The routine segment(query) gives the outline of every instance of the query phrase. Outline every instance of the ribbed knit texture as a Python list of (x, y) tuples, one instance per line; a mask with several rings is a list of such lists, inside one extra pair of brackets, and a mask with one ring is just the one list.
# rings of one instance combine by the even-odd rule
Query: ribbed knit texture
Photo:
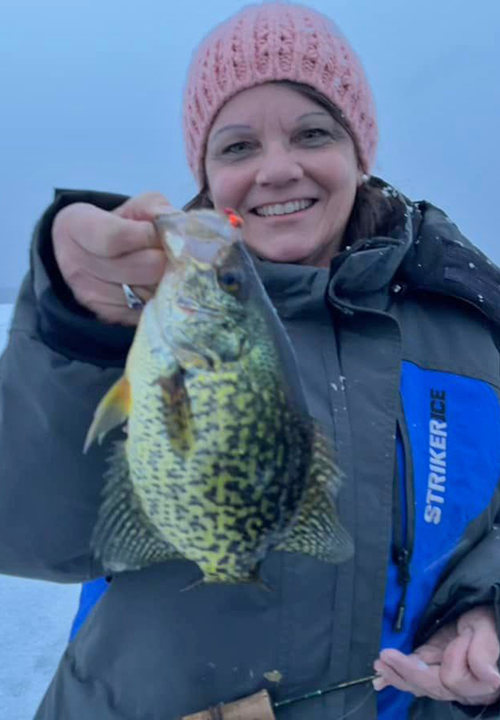
[(364, 171), (369, 173), (374, 160), (378, 138), (378, 129), (372, 92), (360, 61), (350, 45), (332, 20), (312, 9), (301, 5), (281, 2), (267, 2), (247, 6), (219, 25), (204, 39), (193, 55), (184, 96), (184, 131), (188, 162), (201, 188), (203, 180), (203, 162), (208, 134), (218, 112), (229, 99), (242, 90), (268, 82), (286, 80), (307, 84), (320, 92), (342, 111), (356, 140)]

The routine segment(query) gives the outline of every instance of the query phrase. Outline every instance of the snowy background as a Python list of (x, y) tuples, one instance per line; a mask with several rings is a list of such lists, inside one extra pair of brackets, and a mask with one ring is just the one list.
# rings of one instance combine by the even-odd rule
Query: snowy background
[[(9, 305), (28, 266), (29, 237), (34, 224), (51, 199), (54, 187), (87, 188), (134, 194), (148, 190), (161, 190), (176, 205), (182, 205), (196, 191), (184, 159), (181, 129), (181, 91), (192, 48), (213, 25), (246, 3), (235, 0), (143, 0), (139, 3), (121, 0), (0, 0), (0, 81), (2, 104), (0, 123), (0, 346), (10, 311)], [(363, 60), (377, 101), (381, 141), (374, 171), (416, 199), (425, 198), (444, 208), (461, 229), (499, 264), (498, 194), (500, 87), (497, 76), (500, 65), (500, 0), (481, 0), (473, 5), (468, 0), (309, 0), (309, 5), (334, 17)], [(65, 646), (75, 610), (79, 588), (0, 576), (0, 719), (31, 720)]]
[[(71, 586), (0, 576), (0, 720), (31, 720), (42, 697), (51, 679), (68, 639), (70, 627), (78, 604), (79, 586)], [(0, 353), (6, 341), (8, 323), (11, 315), (11, 305), (0, 303)]]

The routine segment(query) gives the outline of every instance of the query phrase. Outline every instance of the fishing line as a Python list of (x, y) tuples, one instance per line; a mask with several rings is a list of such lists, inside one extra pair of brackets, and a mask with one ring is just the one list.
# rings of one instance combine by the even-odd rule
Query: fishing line
[[(374, 688), (370, 688), (368, 693), (361, 701), (361, 702), (344, 715), (337, 719), (339, 720), (345, 720), (359, 710), (369, 701), (373, 694), (377, 692)], [(454, 707), (452, 702), (448, 701), (447, 703), (450, 713), (452, 720), (457, 720), (458, 716), (458, 710)], [(485, 712), (488, 710), (488, 706), (484, 706), (479, 714), (469, 720), (481, 720), (484, 716)]]
[[(344, 715), (337, 719), (339, 720), (345, 720), (359, 710), (369, 701), (373, 694), (377, 692), (374, 688), (371, 688), (368, 693), (362, 700), (361, 702)], [(452, 702), (448, 701), (447, 703), (450, 713), (452, 720), (457, 720), (458, 716), (458, 710), (454, 707)], [(479, 714), (469, 720), (481, 720), (484, 716), (485, 712), (488, 710), (488, 706), (484, 706)]]
[(338, 720), (344, 720), (362, 708), (366, 703), (377, 691), (372, 687), (371, 687), (368, 692), (361, 701), (360, 703), (353, 708), (347, 713), (340, 717)]
[[(448, 704), (452, 720), (456, 720), (458, 716), (458, 715), (455, 714), (456, 707), (455, 709), (453, 705), (450, 701)], [(484, 715), (488, 708), (488, 706), (484, 706), (479, 715), (472, 717), (471, 720), (480, 720)]]

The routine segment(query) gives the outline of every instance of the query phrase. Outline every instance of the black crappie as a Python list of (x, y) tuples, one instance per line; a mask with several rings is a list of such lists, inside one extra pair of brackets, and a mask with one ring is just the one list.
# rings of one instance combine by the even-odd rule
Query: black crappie
[(176, 557), (197, 562), (206, 582), (237, 582), (255, 579), (258, 565), (270, 549), (306, 553), (328, 562), (341, 562), (352, 554), (352, 542), (338, 521), (334, 500), (340, 481), (328, 443), (316, 423), (309, 419), (291, 345), (258, 277), (253, 264), (229, 219), (213, 211), (202, 210), (161, 216), (156, 225), (165, 236), (170, 263), (153, 299), (144, 307), (127, 360), (125, 373), (100, 403), (86, 440), (85, 451), (95, 438), (101, 439), (110, 429), (128, 420), (127, 439), (115, 445), (104, 487), (104, 498), (93, 540), (94, 551), (110, 572), (142, 567)]

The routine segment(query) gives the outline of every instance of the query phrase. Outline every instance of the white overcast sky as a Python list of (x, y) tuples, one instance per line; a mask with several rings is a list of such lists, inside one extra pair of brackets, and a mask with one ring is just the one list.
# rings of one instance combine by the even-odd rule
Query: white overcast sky
[[(183, 155), (181, 124), (181, 98), (186, 70), (193, 47), (212, 26), (246, 3), (235, 0), (140, 0), (0, 0), (0, 303), (18, 286), (28, 266), (29, 237), (34, 223), (51, 199), (54, 187), (96, 189), (133, 194), (147, 190), (161, 190), (178, 206), (187, 201), (195, 189)], [(376, 95), (382, 140), (374, 171), (416, 199), (424, 198), (444, 208), (465, 233), (500, 265), (497, 177), (500, 157), (500, 42), (500, 0), (314, 0), (308, 4), (333, 16), (362, 58)]]

